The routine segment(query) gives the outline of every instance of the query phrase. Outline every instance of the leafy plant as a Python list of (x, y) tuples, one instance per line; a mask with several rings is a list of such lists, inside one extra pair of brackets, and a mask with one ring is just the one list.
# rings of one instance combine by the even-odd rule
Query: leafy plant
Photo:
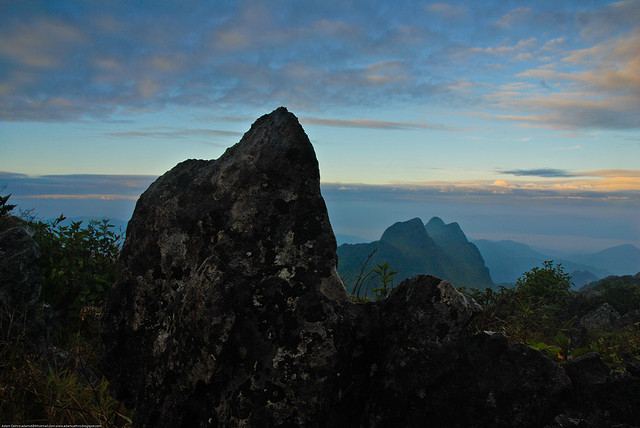
[(9, 307), (0, 303), (0, 419), (3, 423), (20, 424), (96, 424), (106, 427), (131, 427), (131, 412), (110, 394), (107, 381), (99, 372), (97, 363), (102, 351), (100, 318), (102, 305), (115, 278), (121, 238), (107, 220), (89, 222), (85, 226), (80, 222), (65, 223), (64, 215), (51, 222), (38, 221), (29, 215), (21, 220), (8, 217), (15, 206), (8, 204), (9, 196), (0, 197), (0, 228), (20, 225), (30, 229), (40, 249), (40, 268), (43, 279), (40, 303), (29, 308)]
[(9, 215), (16, 206), (17, 205), (8, 204), (8, 201), (11, 195), (11, 194), (4, 196), (0, 196), (0, 217), (6, 216)]
[(63, 222), (67, 219), (62, 215), (51, 222), (33, 221), (29, 223), (34, 232), (34, 238), (42, 251), (41, 266), (44, 277), (41, 298), (66, 324), (77, 325), (84, 307), (101, 307), (111, 286), (115, 280), (121, 236), (114, 231), (114, 227), (108, 220), (92, 221), (85, 226), (79, 221), (74, 221), (69, 224)]
[(386, 262), (377, 265), (373, 270), (373, 273), (378, 276), (381, 286), (373, 289), (373, 291), (377, 299), (382, 299), (386, 298), (389, 294), (393, 286), (393, 280), (395, 276), (398, 272), (391, 269), (390, 265)]

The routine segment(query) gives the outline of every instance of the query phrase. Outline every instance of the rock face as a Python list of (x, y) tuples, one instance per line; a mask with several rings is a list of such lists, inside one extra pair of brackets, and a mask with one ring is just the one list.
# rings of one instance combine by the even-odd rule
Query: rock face
[(182, 426), (264, 424), (288, 423), (301, 426), (321, 419), (337, 398), (339, 328), (343, 316), (338, 309), (348, 298), (336, 273), (336, 245), (319, 187), (319, 172), (314, 150), (297, 119), (283, 107), (257, 120), (240, 142), (214, 161), (189, 160), (178, 165), (153, 183), (140, 199), (128, 227), (122, 255), (123, 277), (115, 286), (106, 318), (107, 365), (120, 396), (135, 403), (141, 426)]
[(542, 427), (564, 412), (563, 399), (573, 386), (563, 369), (538, 352), (522, 345), (510, 345), (502, 335), (471, 333), (467, 325), (480, 307), (445, 281), (426, 275), (403, 281), (384, 302), (352, 303), (336, 273), (336, 245), (319, 187), (318, 167), (312, 146), (296, 118), (282, 107), (256, 121), (240, 142), (215, 161), (185, 161), (161, 177), (140, 197), (129, 226), (121, 258), (121, 279), (115, 284), (104, 319), (106, 354), (103, 367), (119, 397), (135, 408), (135, 426), (151, 427), (324, 426), (419, 427)]
[(605, 302), (600, 306), (580, 319), (580, 324), (588, 331), (611, 329), (618, 323), (621, 317), (619, 313), (608, 303)]

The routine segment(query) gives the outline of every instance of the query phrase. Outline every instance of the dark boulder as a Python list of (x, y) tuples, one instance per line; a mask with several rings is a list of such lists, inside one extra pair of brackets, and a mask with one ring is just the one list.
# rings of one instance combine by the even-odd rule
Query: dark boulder
[(466, 328), (471, 318), (480, 308), (474, 301), (465, 297), (447, 282), (427, 275), (405, 281), (396, 288), (388, 299), (378, 304), (377, 328), (369, 334), (376, 339), (377, 347), (371, 354), (377, 371), (371, 383), (366, 412), (366, 426), (410, 426), (455, 427), (539, 427), (556, 414), (558, 398), (570, 387), (570, 382), (562, 369), (538, 352), (526, 346), (509, 344), (505, 336), (490, 333), (470, 334)]
[(621, 317), (619, 313), (610, 304), (605, 302), (597, 308), (587, 314), (580, 319), (580, 325), (588, 331), (592, 331), (611, 330), (617, 325)]
[(574, 387), (562, 368), (537, 351), (523, 345), (511, 344), (502, 335), (470, 332), (469, 322), (480, 307), (445, 281), (424, 275), (402, 282), (385, 301), (356, 304), (349, 299), (336, 272), (336, 244), (320, 189), (318, 167), (313, 148), (296, 118), (283, 107), (257, 120), (240, 142), (215, 161), (186, 160), (158, 179), (140, 198), (128, 227), (121, 259), (121, 275), (112, 292), (104, 318), (105, 371), (119, 397), (135, 408), (135, 425), (149, 427), (261, 426), (484, 427), (540, 427), (553, 423), (555, 416), (565, 414), (566, 397)]
[(564, 405), (568, 412), (584, 422), (584, 426), (597, 428), (618, 427), (616, 428), (638, 426), (640, 421), (640, 377), (630, 371), (621, 373), (612, 372), (604, 363), (598, 353), (588, 353), (565, 364), (564, 367), (573, 384), (573, 388), (567, 396)]
[(320, 189), (318, 164), (310, 141), (294, 116), (282, 107), (256, 121), (240, 142), (214, 161), (189, 160), (181, 163), (154, 182), (140, 198), (127, 229), (127, 236), (121, 257), (123, 270), (121, 280), (115, 285), (105, 318), (106, 368), (120, 397), (135, 405), (138, 424), (145, 426), (178, 426), (308, 425), (325, 418), (337, 399), (339, 333), (345, 316), (340, 308), (348, 298), (336, 271), (336, 244)]

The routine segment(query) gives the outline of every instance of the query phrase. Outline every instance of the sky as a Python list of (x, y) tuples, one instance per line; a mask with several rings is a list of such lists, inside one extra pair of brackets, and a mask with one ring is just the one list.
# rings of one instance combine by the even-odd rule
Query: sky
[(324, 192), (336, 232), (374, 240), (393, 221), (436, 215), (460, 223), (472, 237), (517, 240), (553, 249), (595, 249), (620, 243), (640, 244), (640, 124), (640, 0), (606, 1), (471, 1), (467, 2), (283, 1), (216, 2), (168, 1), (0, 1), (0, 187), (24, 208), (35, 208), (43, 217), (60, 210), (75, 215), (128, 217), (139, 193), (156, 177), (186, 158), (216, 159), (245, 132), (256, 118), (282, 105), (297, 115), (314, 145), (320, 164)]

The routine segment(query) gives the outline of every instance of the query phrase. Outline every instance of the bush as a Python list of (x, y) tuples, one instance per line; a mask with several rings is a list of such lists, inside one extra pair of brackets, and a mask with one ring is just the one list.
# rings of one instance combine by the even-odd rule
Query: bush
[(99, 424), (105, 427), (125, 427), (131, 425), (130, 412), (110, 395), (107, 381), (100, 373), (98, 365), (102, 351), (100, 318), (102, 307), (115, 277), (121, 237), (107, 220), (89, 222), (86, 226), (79, 222), (65, 224), (63, 215), (52, 222), (37, 221), (32, 218), (20, 220), (10, 216), (14, 207), (8, 204), (9, 196), (0, 197), (0, 228), (21, 225), (30, 229), (40, 249), (40, 267), (42, 275), (42, 290), (36, 310), (0, 307), (0, 422), (17, 424)]

